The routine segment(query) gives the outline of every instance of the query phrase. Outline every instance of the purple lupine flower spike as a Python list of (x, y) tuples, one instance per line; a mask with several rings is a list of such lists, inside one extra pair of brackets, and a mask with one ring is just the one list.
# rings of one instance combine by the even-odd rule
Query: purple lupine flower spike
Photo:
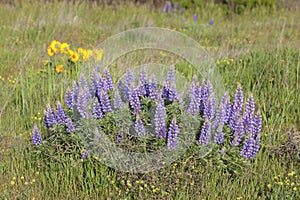
[(71, 118), (68, 118), (65, 120), (66, 130), (68, 133), (72, 133), (75, 132), (75, 129), (72, 122)]
[(88, 91), (83, 89), (81, 90), (80, 90), (76, 106), (77, 110), (81, 116), (82, 118), (86, 118), (87, 116), (87, 110), (86, 106), (87, 108), (88, 99), (87, 95)]
[(167, 14), (171, 9), (171, 3), (170, 2), (166, 2), (166, 5), (165, 10)]
[(47, 104), (46, 109), (44, 112), (44, 120), (43, 120), (46, 127), (49, 128), (56, 124), (57, 122), (56, 117), (53, 110), (50, 105), (51, 104)]
[(95, 97), (97, 92), (97, 88), (99, 77), (100, 79), (98, 72), (97, 74), (96, 70), (93, 70), (90, 77), (90, 92), (92, 97)]
[(181, 7), (180, 10), (180, 14), (183, 15), (184, 11), (184, 7)]
[(81, 73), (80, 79), (79, 86), (81, 90), (85, 90), (85, 91), (87, 90), (88, 92), (85, 94), (87, 99), (89, 99), (91, 96), (89, 90), (89, 87), (86, 79), (84, 75), (82, 74)]
[(69, 86), (66, 90), (65, 99), (66, 104), (69, 109), (71, 109), (74, 105), (74, 97), (73, 93), (70, 89)]
[(233, 137), (231, 144), (233, 146), (238, 146), (240, 143), (242, 139), (244, 132), (245, 134), (243, 122), (241, 116), (235, 124), (234, 132)]
[(33, 144), (36, 146), (40, 145), (41, 143), (42, 145), (42, 139), (40, 131), (38, 129), (36, 124), (34, 124), (34, 127), (31, 135)]
[(120, 95), (117, 89), (114, 94), (114, 102), (113, 100), (114, 109), (117, 109), (123, 106), (123, 103)]
[(194, 14), (193, 19), (195, 21), (199, 20), (198, 19), (198, 18), (197, 14)]
[(140, 88), (141, 86), (140, 91), (142, 96), (147, 96), (147, 84), (148, 86), (147, 79), (147, 74), (145, 68), (143, 68), (140, 74)]
[(129, 94), (129, 100), (130, 106), (133, 110), (134, 114), (138, 114), (141, 113), (141, 109), (140, 100), (138, 94), (138, 88), (134, 88), (136, 89), (130, 89)]
[(178, 8), (178, 2), (176, 2), (175, 1), (174, 6), (173, 12), (177, 12)]
[(222, 123), (220, 123), (217, 128), (215, 132), (214, 139), (214, 143), (221, 144), (223, 143), (224, 139), (223, 126), (225, 125)]
[(168, 149), (174, 150), (174, 148), (175, 150), (178, 144), (178, 137), (179, 129), (177, 124), (176, 123), (176, 117), (174, 116), (170, 125), (168, 133), (167, 144)]
[(234, 100), (233, 104), (231, 108), (231, 114), (229, 122), (229, 126), (233, 131), (235, 127), (235, 124), (242, 114), (243, 110), (243, 104), (244, 102), (243, 97), (243, 93), (242, 88), (240, 83), (238, 83), (238, 84), (234, 98)]
[(106, 78), (100, 78), (99, 80), (97, 89), (99, 90), (104, 89), (102, 90), (108, 91), (109, 90), (109, 86), (108, 86)]
[(208, 144), (210, 140), (211, 134), (211, 123), (210, 121), (206, 116), (205, 121), (201, 129), (200, 137), (199, 138), (198, 142), (201, 144)]
[(57, 101), (56, 106), (56, 115), (57, 123), (60, 124), (65, 124), (66, 115), (64, 110), (62, 106), (59, 101)]
[(245, 112), (243, 118), (244, 127), (247, 134), (248, 133), (253, 133), (254, 123), (254, 118), (255, 104), (254, 99), (252, 94), (250, 92), (248, 99), (246, 103), (246, 107)]
[(245, 140), (241, 151), (240, 154), (242, 156), (245, 158), (247, 158), (251, 159), (253, 153), (255, 142), (255, 140), (251, 134), (249, 134), (247, 139)]
[(260, 134), (258, 134), (255, 139), (253, 148), (252, 152), (250, 156), (250, 159), (254, 159), (254, 158), (257, 154), (259, 152), (260, 146)]
[(253, 133), (254, 137), (257, 137), (261, 131), (262, 127), (262, 117), (260, 113), (260, 110), (258, 110), (254, 118), (254, 126)]
[(101, 106), (103, 113), (111, 112), (112, 110), (110, 103), (109, 97), (108, 96), (107, 91), (106, 91), (102, 89), (101, 90), (99, 96), (99, 101), (100, 99)]
[(102, 111), (101, 106), (97, 98), (95, 98), (93, 103), (92, 110), (93, 115), (95, 119), (103, 118), (103, 114)]
[(176, 87), (176, 74), (174, 66), (171, 66), (166, 78), (165, 83), (163, 88), (162, 97), (168, 99), (170, 101), (178, 100), (178, 95)]
[(156, 137), (159, 138), (165, 138), (166, 136), (166, 126), (165, 117), (166, 113), (165, 112), (165, 108), (162, 100), (161, 97), (157, 97), (159, 98), (156, 102), (156, 107), (155, 114), (154, 118), (155, 128)]
[(214, 25), (214, 19), (211, 19), (209, 23), (211, 26)]
[(105, 77), (108, 88), (108, 90), (111, 90), (112, 92), (113, 88), (113, 85), (112, 78), (108, 70), (105, 70), (104, 74), (104, 78)]
[(138, 136), (143, 136), (141, 135), (145, 136), (146, 134), (145, 128), (141, 119), (139, 115), (138, 114), (135, 122), (135, 130)]
[(200, 100), (201, 98), (200, 105), (200, 109), (203, 113), (204, 111), (204, 110), (207, 106), (208, 96), (208, 92), (207, 83), (204, 81), (203, 80), (201, 85), (200, 92)]
[(129, 92), (130, 90), (133, 86), (134, 76), (131, 70), (129, 69), (128, 69), (125, 74), (124, 77), (124, 83), (122, 85), (123, 88), (122, 89), (124, 102), (125, 101), (129, 100)]
[(151, 80), (150, 86), (151, 84), (151, 86), (149, 90), (150, 90), (149, 93), (150, 98), (153, 99), (157, 99), (158, 97), (158, 85), (156, 79), (154, 75), (152, 75)]
[(226, 110), (228, 102), (228, 92), (226, 92), (222, 98), (221, 98), (218, 110), (216, 111), (216, 115), (214, 123), (214, 128), (216, 129), (214, 137), (214, 142), (218, 144), (219, 144), (223, 143), (224, 137), (223, 128), (226, 121)]

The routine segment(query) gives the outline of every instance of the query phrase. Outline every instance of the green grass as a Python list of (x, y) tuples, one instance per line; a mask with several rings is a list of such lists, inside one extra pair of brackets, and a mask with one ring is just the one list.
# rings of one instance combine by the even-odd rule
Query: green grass
[[(163, 199), (281, 199), (300, 199), (300, 169), (296, 159), (290, 161), (285, 153), (280, 157), (271, 147), (279, 147), (284, 143), (286, 131), (293, 125), (300, 131), (300, 61), (299, 44), (300, 16), (299, 11), (278, 10), (270, 14), (266, 9), (260, 8), (237, 15), (227, 16), (220, 6), (208, 4), (206, 8), (185, 11), (184, 16), (162, 13), (147, 6), (121, 5), (117, 7), (99, 7), (85, 3), (68, 4), (61, 2), (43, 4), (35, 0), (33, 4), (23, 0), (21, 5), (7, 5), (0, 2), (0, 59), (0, 77), (0, 110), (0, 199), (64, 199)], [(126, 30), (146, 26), (169, 28), (182, 32), (200, 43), (210, 54), (216, 62), (232, 58), (228, 65), (221, 61), (217, 66), (222, 76), (225, 86), (233, 95), (237, 82), (241, 83), (245, 94), (252, 92), (263, 117), (262, 145), (259, 153), (249, 165), (237, 171), (237, 167), (231, 167), (237, 173), (232, 173), (217, 165), (215, 159), (205, 159), (197, 157), (197, 152), (191, 151), (170, 166), (160, 170), (143, 174), (134, 174), (119, 172), (98, 162), (92, 157), (83, 161), (63, 155), (58, 162), (47, 162), (40, 166), (33, 153), (30, 136), (33, 124), (37, 123), (45, 135), (46, 131), (40, 118), (47, 103), (53, 104), (57, 100), (63, 101), (65, 89), (70, 83), (75, 73), (56, 74), (42, 64), (42, 60), (47, 58), (46, 48), (53, 39), (70, 43), (74, 47), (93, 48), (112, 35)], [(168, 65), (178, 62), (178, 58), (171, 54), (161, 55), (159, 51), (144, 50), (128, 54), (116, 61), (114, 74), (116, 74), (123, 61), (130, 60), (130, 64), (137, 64), (153, 61)], [(275, 185), (274, 177), (279, 175), (293, 179), (299, 191), (293, 191), (284, 181), (284, 186)], [(192, 74), (187, 66), (181, 63), (176, 67), (191, 79)], [(192, 16), (197, 11), (199, 21), (193, 23)], [(216, 21), (214, 26), (207, 25), (212, 17)], [(298, 177), (287, 176), (292, 170)], [(181, 19), (186, 17), (186, 23)], [(267, 187), (271, 183), (271, 190)]]

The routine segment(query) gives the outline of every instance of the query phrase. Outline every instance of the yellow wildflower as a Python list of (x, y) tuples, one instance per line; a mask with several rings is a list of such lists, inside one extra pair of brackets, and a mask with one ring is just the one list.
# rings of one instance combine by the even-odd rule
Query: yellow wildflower
[(273, 185), (269, 184), (267, 185), (268, 189), (271, 189), (272, 186)]
[(11, 181), (11, 185), (14, 185), (15, 183), (15, 181)]
[(278, 182), (278, 185), (281, 185), (279, 186), (283, 185), (283, 182)]
[(24, 176), (21, 176), (20, 179), (23, 180), (24, 178)]
[(51, 47), (48, 47), (47, 50), (47, 52), (50, 57), (54, 55), (55, 52), (54, 51)]
[(71, 59), (73, 63), (74, 61), (74, 63), (78, 61), (79, 57), (79, 54), (77, 52), (70, 50), (69, 49), (70, 56), (70, 60)]
[(55, 40), (53, 40), (50, 45), (50, 46), (56, 54), (56, 51), (57, 53), (60, 48), (61, 43), (59, 41)]
[(297, 191), (297, 187), (294, 187), (293, 190), (296, 191)]
[(42, 64), (45, 66), (50, 62), (47, 60), (42, 60)]
[(90, 50), (85, 50), (83, 54), (83, 60), (87, 60), (92, 54), (92, 51)]
[(67, 43), (62, 43), (60, 46), (60, 52), (65, 54), (68, 55), (70, 48), (69, 44)]
[(30, 184), (26, 181), (26, 182), (23, 183), (26, 185)]
[(96, 61), (101, 61), (101, 60), (103, 56), (103, 49), (98, 49), (100, 50), (94, 50), (94, 57)]
[(57, 65), (56, 68), (56, 72), (59, 73), (60, 73), (64, 70), (63, 65)]

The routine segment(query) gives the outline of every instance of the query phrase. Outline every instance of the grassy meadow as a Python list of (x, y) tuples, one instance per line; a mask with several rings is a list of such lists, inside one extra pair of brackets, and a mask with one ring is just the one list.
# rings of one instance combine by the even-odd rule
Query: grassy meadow
[[(183, 14), (162, 12), (159, 8), (154, 8), (147, 4), (138, 6), (131, 4), (112, 6), (106, 6), (83, 2), (76, 3), (31, 1), (25, 0), (12, 4), (6, 4), (0, 1), (0, 175), (0, 199), (300, 199), (300, 35), (300, 12), (296, 9), (269, 9), (261, 7), (248, 10), (241, 14), (227, 13), (224, 6), (207, 3), (204, 8), (190, 8), (185, 10)], [(62, 156), (41, 160), (36, 156), (39, 151), (46, 151), (43, 147), (37, 148), (31, 144), (31, 131), (35, 122), (44, 136), (47, 131), (43, 124), (43, 113), (47, 103), (54, 104), (57, 99), (64, 105), (64, 97), (66, 89), (77, 75), (81, 64), (75, 64), (72, 69), (67, 67), (68, 61), (62, 60), (63, 71), (59, 73), (47, 62), (51, 59), (47, 53), (47, 48), (53, 39), (68, 43), (74, 49), (78, 47), (92, 49), (111, 36), (126, 30), (142, 27), (159, 27), (179, 31), (200, 43), (213, 59), (222, 77), (225, 86), (233, 97), (238, 81), (242, 85), (245, 96), (251, 91), (262, 116), (261, 146), (257, 155), (243, 166), (234, 160), (220, 161), (217, 151), (203, 158), (197, 157), (197, 146), (190, 149), (179, 159), (163, 169), (146, 173), (127, 173), (118, 171), (103, 164), (95, 157), (80, 160), (80, 151), (76, 152), (79, 156), (72, 157)], [(142, 50), (125, 55), (116, 61), (111, 73), (116, 75), (127, 63), (138, 65), (149, 62), (155, 62), (167, 65), (178, 63), (175, 69), (191, 80), (193, 75), (188, 65), (171, 53), (154, 50)], [(192, 19), (195, 13), (199, 16), (196, 22)], [(214, 18), (214, 25), (208, 24)]]

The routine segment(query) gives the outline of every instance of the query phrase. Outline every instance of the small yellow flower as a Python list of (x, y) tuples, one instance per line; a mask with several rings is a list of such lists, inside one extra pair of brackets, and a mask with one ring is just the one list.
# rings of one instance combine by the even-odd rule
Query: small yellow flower
[(129, 181), (131, 180), (127, 180), (127, 186), (130, 187), (132, 186), (131, 182)]
[(55, 40), (53, 40), (50, 44), (50, 46), (56, 54), (56, 51), (57, 53), (60, 48), (61, 43), (59, 41)]
[(34, 179), (32, 179), (32, 183), (35, 183), (37, 181)]
[(283, 182), (278, 182), (277, 184), (281, 186), (283, 185)]
[(70, 47), (68, 43), (62, 43), (60, 46), (60, 52), (67, 55), (69, 54)]
[(70, 58), (72, 61), (73, 62), (75, 63), (76, 62), (79, 60), (79, 54), (78, 53), (71, 50), (69, 50)]
[(24, 176), (21, 176), (20, 179), (23, 180), (24, 180)]
[(14, 180), (16, 180), (16, 177), (11, 178)]
[(90, 50), (85, 50), (83, 54), (83, 60), (87, 60), (92, 54), (92, 51)]
[(296, 184), (293, 182), (289, 185), (294, 186)]
[(47, 60), (42, 60), (42, 64), (45, 66), (50, 62)]
[(48, 47), (47, 50), (47, 52), (50, 57), (54, 55), (55, 52), (54, 51), (51, 47)]
[(63, 65), (57, 65), (56, 68), (56, 72), (59, 73), (60, 73), (64, 70)]
[(15, 185), (15, 181), (11, 181), (11, 183), (10, 181), (11, 185)]
[(94, 57), (96, 61), (101, 61), (101, 60), (103, 56), (103, 49), (98, 49), (100, 50), (94, 50)]
[(26, 182), (23, 183), (26, 185), (30, 184), (26, 181)]
[(294, 186), (293, 191), (297, 191), (297, 187), (295, 187)]
[(139, 188), (140, 192), (141, 191), (144, 189), (141, 185)]
[(267, 185), (268, 189), (271, 189), (272, 186), (273, 185), (269, 184)]

